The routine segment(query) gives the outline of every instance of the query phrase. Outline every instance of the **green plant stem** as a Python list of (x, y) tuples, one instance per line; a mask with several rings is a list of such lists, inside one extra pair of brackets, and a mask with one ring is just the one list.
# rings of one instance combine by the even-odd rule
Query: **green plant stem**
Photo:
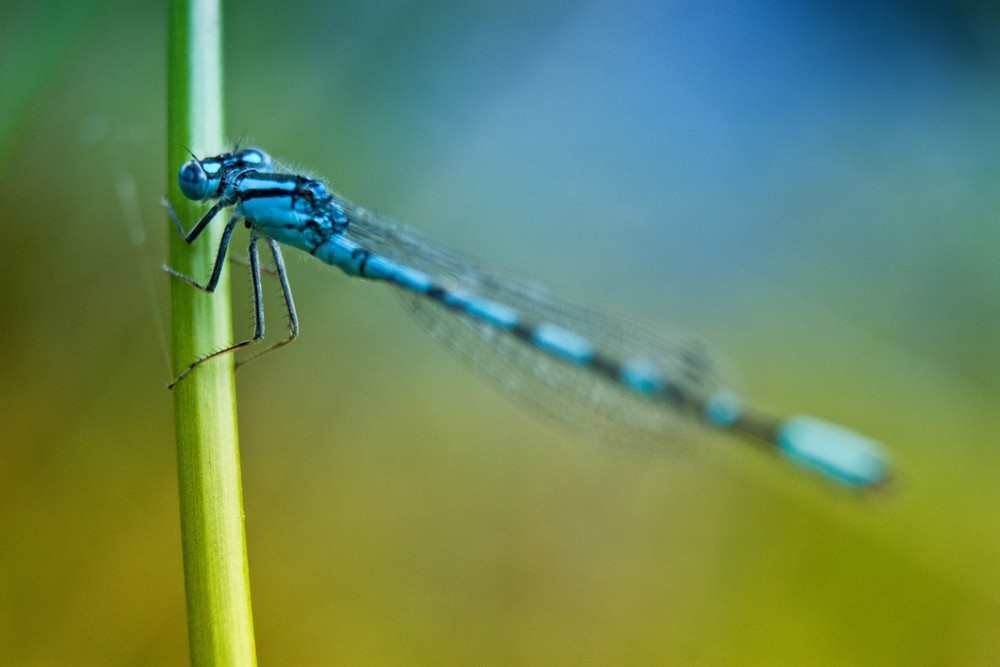
[[(232, 356), (224, 355), (198, 366), (173, 388), (176, 434), (182, 542), (191, 664), (254, 664), (255, 655), (243, 515)], [(186, 228), (190, 229), (200, 210), (180, 194), (176, 181), (177, 168), (188, 157), (185, 146), (199, 154), (216, 154), (222, 147), (221, 13), (218, 0), (173, 0), (170, 5), (168, 48), (168, 166), (170, 200)], [(215, 294), (207, 294), (173, 278), (171, 285), (173, 368), (176, 375), (195, 358), (228, 345), (232, 334), (228, 271), (224, 271)], [(190, 276), (208, 275), (219, 242), (221, 225), (210, 225), (190, 247), (169, 224), (171, 266)]]

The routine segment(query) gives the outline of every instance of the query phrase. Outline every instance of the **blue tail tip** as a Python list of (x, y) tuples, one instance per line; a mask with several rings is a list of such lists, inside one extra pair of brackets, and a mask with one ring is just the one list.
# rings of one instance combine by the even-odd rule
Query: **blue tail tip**
[(775, 443), (786, 456), (800, 464), (818, 471), (833, 479), (853, 487), (868, 488), (882, 485), (889, 479), (891, 471), (888, 455), (882, 445), (874, 440), (847, 428), (806, 415), (798, 415), (786, 419), (778, 429)]

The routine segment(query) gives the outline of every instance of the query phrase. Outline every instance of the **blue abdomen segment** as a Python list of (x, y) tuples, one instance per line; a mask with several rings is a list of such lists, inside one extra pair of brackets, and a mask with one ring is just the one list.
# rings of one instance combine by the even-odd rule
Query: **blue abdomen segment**
[(460, 309), (469, 314), (485, 321), (492, 325), (502, 329), (509, 329), (515, 326), (519, 320), (519, 316), (516, 310), (498, 302), (483, 298), (473, 294), (462, 291), (449, 290), (444, 292), (441, 301), (447, 306)]
[(779, 427), (775, 437), (775, 443), (785, 456), (800, 464), (819, 471), (840, 482), (855, 486), (874, 486), (886, 480), (890, 470), (883, 448), (878, 442), (847, 428), (806, 415), (798, 415), (786, 419)]
[(627, 387), (641, 394), (648, 395), (654, 395), (663, 389), (664, 379), (662, 373), (656, 364), (641, 358), (635, 358), (626, 361), (620, 366), (619, 378)]
[(363, 267), (371, 255), (358, 244), (340, 235), (336, 235), (326, 240), (313, 248), (309, 249), (312, 254), (322, 261), (340, 268), (349, 275), (356, 276), (364, 276)]
[(543, 349), (574, 362), (584, 363), (590, 360), (594, 354), (594, 349), (591, 343), (584, 337), (554, 324), (545, 323), (536, 327), (532, 335), (533, 342)]
[(432, 286), (432, 278), (427, 274), (379, 255), (370, 255), (362, 268), (364, 277), (372, 279), (389, 281), (407, 290), (419, 293), (426, 293)]
[(727, 428), (739, 420), (743, 413), (742, 400), (736, 392), (729, 390), (713, 393), (706, 401), (702, 410), (704, 418), (712, 425), (721, 428)]
[(389, 282), (407, 290), (418, 293), (428, 293), (431, 289), (434, 283), (428, 274), (380, 255), (370, 253), (355, 242), (339, 234), (334, 234), (312, 249), (306, 248), (321, 261), (341, 268), (348, 275)]

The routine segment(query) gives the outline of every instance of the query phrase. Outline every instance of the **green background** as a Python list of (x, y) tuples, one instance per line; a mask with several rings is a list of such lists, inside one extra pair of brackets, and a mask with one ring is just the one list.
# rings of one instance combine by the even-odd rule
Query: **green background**
[[(1000, 145), (1000, 16), (986, 4), (937, 2), (775, 2), (746, 7), (737, 2), (611, 3), (230, 3), (225, 18), (227, 128), (231, 139), (259, 145), (294, 168), (321, 175), (347, 198), (392, 214), (490, 263), (545, 282), (572, 299), (625, 316), (654, 331), (693, 330), (726, 352), (741, 387), (764, 406), (836, 420), (888, 443), (901, 475), (890, 493), (861, 499), (816, 482), (729, 438), (704, 433), (691, 443), (665, 443), (666, 459), (641, 460), (581, 441), (531, 417), (480, 381), (425, 335), (386, 288), (353, 281), (292, 251), (286, 255), (303, 331), (296, 344), (240, 368), (238, 383), (246, 525), (258, 655), (262, 662), (901, 664), (980, 664), (1000, 662), (1000, 409), (1000, 230), (996, 223)], [(167, 347), (166, 219), (157, 204), (174, 175), (165, 170), (165, 4), (120, 2), (8, 3), (0, 12), (0, 664), (186, 662), (187, 649)], [(250, 332), (249, 283), (239, 270), (234, 276), (237, 337)], [(283, 327), (278, 291), (267, 286), (269, 334)]]

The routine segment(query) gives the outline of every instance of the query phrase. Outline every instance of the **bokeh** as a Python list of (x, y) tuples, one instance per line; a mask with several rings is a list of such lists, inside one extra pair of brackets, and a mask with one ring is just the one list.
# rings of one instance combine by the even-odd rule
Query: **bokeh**
[[(431, 341), (386, 287), (357, 282), (292, 250), (286, 255), (303, 333), (297, 343), (242, 367), (237, 378), (246, 524), (258, 657), (270, 664), (377, 663), (987, 664), (1000, 662), (1000, 354), (1000, 188), (1000, 14), (990, 3), (925, 1), (440, 2), (245, 2), (225, 7), (226, 124), (230, 140), (259, 145), (290, 166), (322, 176), (346, 198), (390, 213), (486, 262), (548, 284), (565, 296), (662, 332), (693, 331), (725, 352), (741, 389), (770, 410), (808, 413), (849, 425), (888, 444), (899, 470), (895, 486), (862, 498), (801, 474), (741, 441), (704, 432), (692, 442), (665, 442), (666, 457), (640, 460), (581, 440), (527, 414)], [(184, 663), (187, 649), (168, 359), (168, 278), (160, 270), (171, 228), (157, 204), (177, 166), (165, 164), (166, 5), (89, 1), (0, 5), (0, 577), (0, 664)], [(250, 331), (249, 281), (235, 272), (236, 337)], [(283, 328), (279, 293), (267, 287), (269, 334)]]

